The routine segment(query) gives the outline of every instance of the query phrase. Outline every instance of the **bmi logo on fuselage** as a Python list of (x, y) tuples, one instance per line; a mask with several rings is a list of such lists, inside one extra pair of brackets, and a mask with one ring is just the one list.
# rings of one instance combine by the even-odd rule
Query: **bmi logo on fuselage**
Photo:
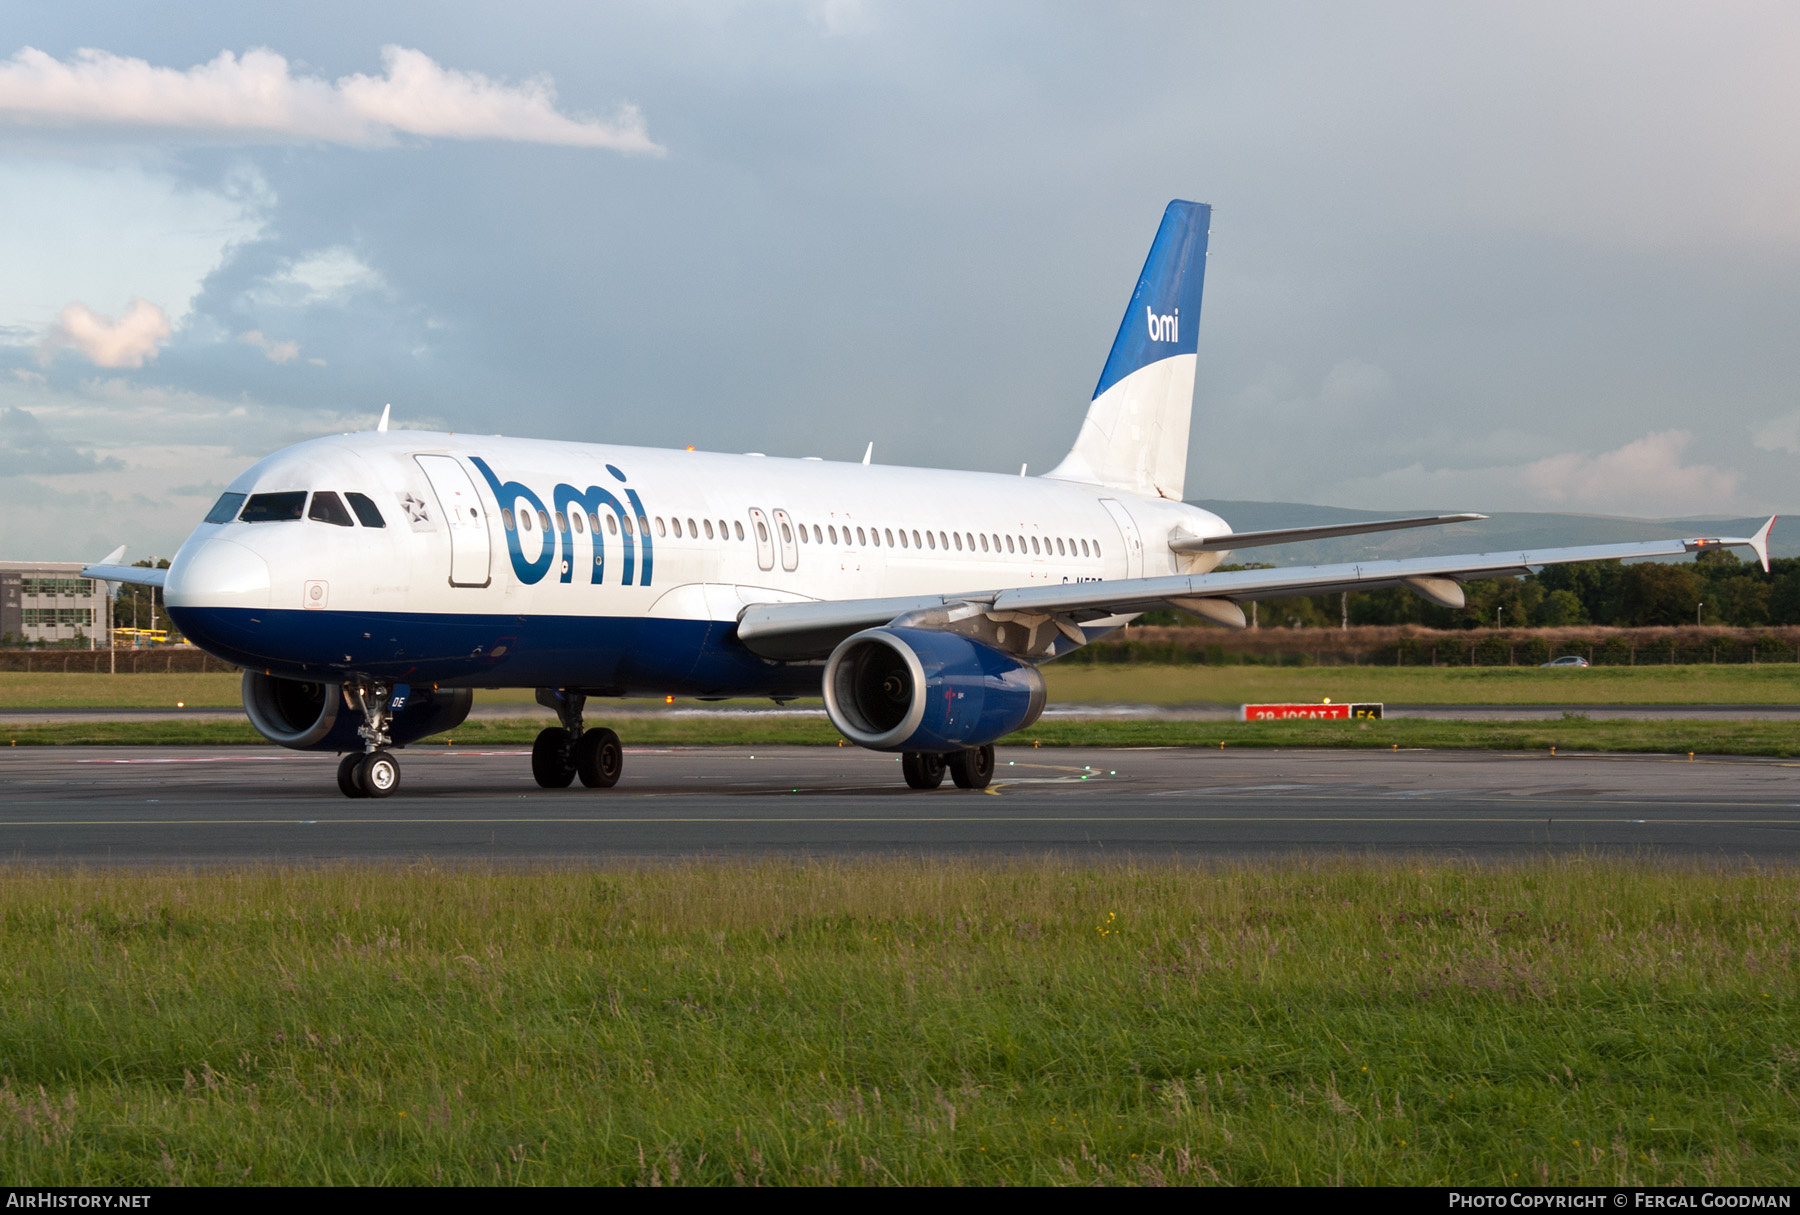
[(1150, 340), (1154, 341), (1175, 342), (1179, 341), (1179, 308), (1172, 314), (1156, 314), (1146, 305), (1147, 324)]

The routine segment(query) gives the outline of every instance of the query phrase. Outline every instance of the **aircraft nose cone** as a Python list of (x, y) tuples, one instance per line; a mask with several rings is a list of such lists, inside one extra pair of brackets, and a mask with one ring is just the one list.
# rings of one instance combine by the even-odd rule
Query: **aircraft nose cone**
[(183, 552), (172, 565), (164, 589), (165, 603), (172, 608), (268, 608), (270, 600), (270, 572), (262, 557), (242, 545), (224, 539), (209, 539)]

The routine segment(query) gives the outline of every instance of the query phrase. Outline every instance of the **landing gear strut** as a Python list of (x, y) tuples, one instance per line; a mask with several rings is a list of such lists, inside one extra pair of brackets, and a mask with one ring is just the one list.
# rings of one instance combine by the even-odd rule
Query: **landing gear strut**
[(364, 752), (346, 755), (340, 762), (337, 775), (338, 786), (345, 796), (353, 798), (385, 798), (397, 791), (400, 783), (400, 770), (396, 760), (386, 748), (391, 745), (392, 739), (388, 729), (391, 722), (390, 704), (394, 687), (384, 681), (358, 680), (344, 682), (343, 693), (348, 704), (363, 717), (364, 723), (357, 732), (364, 745)]
[(957, 787), (967, 789), (985, 789), (991, 782), (995, 767), (995, 753), (992, 744), (945, 754), (909, 751), (902, 754), (902, 771), (907, 785), (912, 789), (927, 790), (940, 787), (947, 770)]
[(609, 788), (617, 783), (622, 772), (622, 746), (617, 733), (604, 727), (584, 728), (582, 717), (586, 696), (564, 689), (538, 689), (537, 702), (556, 712), (562, 725), (542, 730), (534, 742), (531, 761), (534, 779), (543, 788), (567, 788), (578, 775), (585, 788)]

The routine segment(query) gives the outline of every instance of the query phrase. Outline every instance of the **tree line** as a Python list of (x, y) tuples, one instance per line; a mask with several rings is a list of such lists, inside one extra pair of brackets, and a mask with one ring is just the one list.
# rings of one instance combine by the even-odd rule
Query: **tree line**
[[(1745, 627), (1800, 624), (1800, 558), (1774, 559), (1769, 573), (1725, 550), (1711, 550), (1690, 561), (1625, 563), (1610, 561), (1553, 566), (1525, 577), (1478, 580), (1465, 584), (1466, 607), (1454, 610), (1435, 605), (1403, 587), (1349, 593), (1347, 603), (1339, 593), (1258, 603), (1256, 620), (1261, 627), (1323, 628), (1339, 626), (1347, 617), (1349, 625), (1416, 625), (1441, 629), (1594, 625), (1624, 627), (1671, 626), (1701, 624)], [(1185, 613), (1154, 613), (1144, 623), (1193, 623)], [(1226, 565), (1220, 569), (1271, 568), (1265, 565)]]

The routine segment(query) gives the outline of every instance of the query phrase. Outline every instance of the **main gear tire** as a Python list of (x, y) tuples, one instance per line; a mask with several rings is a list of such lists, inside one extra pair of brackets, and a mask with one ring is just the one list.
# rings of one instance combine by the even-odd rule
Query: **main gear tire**
[(990, 744), (953, 753), (947, 757), (947, 765), (956, 787), (966, 789), (985, 789), (991, 783), (996, 765), (995, 748)]
[(585, 788), (609, 788), (616, 785), (622, 773), (622, 745), (618, 735), (609, 728), (591, 728), (584, 731), (575, 744), (575, 762), (577, 774)]
[(531, 763), (533, 777), (540, 786), (547, 789), (569, 787), (576, 775), (573, 741), (569, 731), (560, 727), (549, 727), (540, 732), (533, 744)]
[(907, 785), (916, 790), (937, 789), (942, 783), (945, 772), (945, 762), (943, 756), (933, 753), (910, 751), (902, 754), (902, 772)]

